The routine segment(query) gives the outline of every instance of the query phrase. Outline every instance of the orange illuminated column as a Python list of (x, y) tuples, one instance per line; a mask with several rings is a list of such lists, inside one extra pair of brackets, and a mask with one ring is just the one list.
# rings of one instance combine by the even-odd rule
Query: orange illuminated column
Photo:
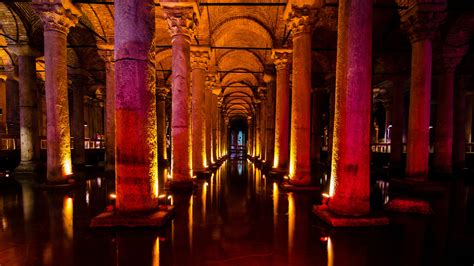
[(218, 130), (218, 115), (219, 117), (218, 110), (219, 112), (218, 105), (218, 96), (212, 92), (211, 99), (212, 113), (211, 111), (212, 118), (211, 116), (212, 122), (212, 158), (213, 162), (217, 162), (218, 158), (219, 160), (218, 153), (218, 138), (217, 134)]
[(192, 157), (193, 173), (195, 174), (204, 172), (207, 166), (206, 155), (206, 116), (205, 112), (206, 108), (205, 101), (206, 87), (205, 83), (206, 79), (207, 66), (209, 59), (209, 48), (194, 46), (191, 49), (192, 86)]
[(338, 35), (337, 50), (335, 108), (332, 160), (329, 209), (336, 213), (354, 216), (368, 214), (370, 210), (370, 135), (371, 100), (372, 96), (371, 86), (372, 68), (372, 0), (343, 0), (339, 2), (338, 19)]
[(113, 44), (99, 44), (98, 46), (100, 50), (98, 51), (105, 63), (106, 77), (106, 89), (105, 112), (105, 137), (106, 145), (105, 168), (106, 171), (115, 171), (115, 72), (114, 49)]
[(261, 137), (260, 132), (261, 122), (260, 117), (261, 109), (260, 111), (261, 105), (261, 101), (260, 99), (256, 99), (256, 103), (255, 122), (255, 130), (254, 128), (255, 134), (255, 150), (254, 155), (257, 159), (260, 158), (260, 147)]
[(116, 93), (115, 99), (116, 131), (116, 165), (115, 169), (116, 183), (116, 208), (119, 212), (151, 210), (157, 208), (158, 200), (158, 176), (156, 122), (156, 98), (154, 41), (155, 23), (154, 4), (152, 0), (123, 0), (115, 2), (115, 71)]
[(452, 165), (453, 159), (453, 155), (452, 150), (453, 146), (454, 112), (454, 72), (457, 65), (461, 62), (462, 58), (466, 53), (468, 46), (458, 48), (443, 48), (442, 65), (441, 69), (437, 100), (438, 104), (437, 106), (435, 130), (433, 165), (435, 171), (440, 174), (451, 174), (453, 169)]
[(207, 167), (214, 163), (212, 155), (212, 149), (213, 145), (212, 140), (214, 135), (213, 134), (212, 126), (213, 121), (212, 116), (212, 91), (216, 84), (216, 78), (215, 74), (210, 74), (206, 76), (205, 93), (205, 118), (204, 116), (205, 124), (205, 151), (206, 155)]
[(249, 115), (247, 118), (247, 155), (248, 155), (252, 156), (253, 152), (253, 148), (252, 144), (253, 140), (253, 121), (252, 116)]
[(311, 33), (313, 21), (313, 10), (306, 6), (300, 7), (292, 6), (287, 15), (289, 28), (292, 32), (293, 42), (293, 85), (292, 94), (290, 148), (290, 154), (289, 171), (290, 183), (294, 185), (309, 185), (311, 181), (310, 170), (310, 138), (311, 94)]
[(35, 51), (30, 47), (26, 45), (13, 46), (13, 52), (17, 55), (19, 75), (19, 100), (20, 124), (21, 160), (20, 164), (15, 170), (15, 172), (31, 172), (35, 169), (36, 162), (39, 158), (39, 127), (38, 122), (39, 118), (38, 107), (38, 101), (37, 90), (35, 82), (36, 78), (36, 64), (35, 57), (39, 56), (39, 53)]
[[(410, 89), (409, 114), (408, 129), (407, 151), (406, 168), (406, 175), (411, 178), (421, 180), (426, 180), (428, 173), (429, 143), (430, 109), (432, 68), (432, 40), (439, 24), (444, 17), (445, 4), (441, 0), (440, 3), (424, 4), (418, 4), (414, 1), (410, 1), (410, 6), (406, 9), (400, 10), (401, 22), (402, 28), (407, 31), (412, 45), (412, 59)], [(402, 0), (397, 1), (406, 3)]]
[(46, 73), (45, 87), (46, 95), (47, 137), (47, 178), (48, 182), (62, 182), (66, 180), (68, 175), (72, 174), (72, 169), (70, 143), (70, 134), (67, 79), (67, 36), (69, 29), (77, 23), (80, 12), (71, 4), (65, 5), (58, 3), (47, 3), (39, 0), (33, 2), (33, 6), (37, 11), (43, 23), (44, 33), (44, 54)]
[(192, 184), (192, 143), (190, 111), (191, 111), (190, 90), (190, 43), (197, 20), (196, 15), (192, 6), (176, 5), (172, 3), (162, 3), (162, 9), (168, 24), (168, 28), (172, 38), (172, 107), (171, 130), (172, 139), (171, 148), (171, 159), (172, 185), (190, 187)]
[(265, 154), (266, 148), (266, 126), (267, 106), (266, 102), (267, 98), (267, 92), (265, 87), (261, 87), (257, 89), (259, 90), (258, 91), (260, 103), (260, 107), (259, 120), (260, 125), (259, 129), (260, 143), (259, 158), (261, 162), (265, 161), (266, 157), (265, 158), (266, 152)]
[(266, 127), (265, 132), (265, 164), (269, 166), (273, 166), (274, 150), (275, 124), (274, 109), (275, 101), (274, 103), (275, 91), (275, 80), (274, 76), (269, 74), (265, 74), (263, 79), (266, 84), (267, 88), (266, 107), (265, 119), (266, 119), (265, 123)]
[(285, 49), (279, 49), (277, 50), (273, 50), (272, 55), (276, 69), (276, 95), (275, 118), (275, 135), (274, 158), (273, 167), (280, 172), (284, 172), (287, 171), (289, 156), (289, 133), (290, 129), (289, 124), (289, 117), (290, 113), (289, 104), (290, 93), (289, 86), (289, 78), (290, 72), (289, 68), (292, 55), (292, 51)]
[(19, 111), (20, 107), (19, 98), (19, 93), (18, 70), (14, 65), (6, 65), (5, 70), (7, 75), (6, 84), (6, 113), (7, 133), (13, 135), (20, 135), (20, 127), (19, 123), (20, 118), (19, 116), (20, 112)]
[(166, 102), (168, 95), (170, 91), (167, 87), (161, 87), (157, 89), (157, 133), (158, 155), (158, 161), (160, 165), (164, 165), (167, 160), (167, 151), (166, 138), (167, 140), (166, 133)]

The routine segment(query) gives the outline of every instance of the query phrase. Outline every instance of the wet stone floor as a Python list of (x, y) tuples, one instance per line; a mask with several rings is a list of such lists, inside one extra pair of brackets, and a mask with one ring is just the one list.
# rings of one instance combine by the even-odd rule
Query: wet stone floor
[[(89, 229), (90, 219), (103, 211), (110, 202), (109, 195), (114, 193), (114, 179), (101, 177), (100, 173), (89, 176), (82, 186), (70, 192), (44, 191), (36, 188), (32, 182), (24, 181), (8, 184), (0, 184), (0, 265), (236, 265), (429, 265), (473, 265), (474, 249), (474, 222), (473, 185), (466, 185), (463, 179), (452, 182), (449, 193), (433, 203), (434, 216), (390, 214), (391, 225), (379, 228), (331, 229), (317, 219), (311, 212), (312, 205), (320, 202), (320, 192), (293, 193), (282, 191), (276, 182), (266, 177), (250, 161), (228, 161), (208, 180), (198, 180), (198, 187), (193, 194), (174, 194), (164, 198), (176, 206), (176, 214), (172, 222), (162, 229)], [(161, 182), (167, 174), (164, 169), (160, 174)], [(384, 187), (383, 183), (377, 183), (377, 187)]]

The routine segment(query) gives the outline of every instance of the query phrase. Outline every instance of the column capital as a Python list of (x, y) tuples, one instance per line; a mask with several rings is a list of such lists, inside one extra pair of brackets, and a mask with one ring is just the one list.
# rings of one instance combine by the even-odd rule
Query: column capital
[(190, 38), (193, 37), (195, 28), (198, 23), (199, 11), (195, 3), (181, 2), (161, 2), (160, 5), (161, 5), (165, 20), (166, 20), (168, 25), (168, 29), (172, 37), (179, 35), (184, 35)]
[(315, 22), (315, 18), (316, 10), (313, 6), (307, 5), (298, 5), (292, 4), (287, 6), (284, 14), (284, 18), (286, 19), (288, 27), (292, 32), (293, 36), (300, 33), (310, 33)]
[(158, 97), (158, 99), (163, 101), (167, 99), (168, 94), (170, 93), (170, 89), (167, 87), (158, 87), (156, 90), (156, 94)]
[(198, 68), (206, 70), (210, 59), (210, 50), (208, 47), (196, 46), (191, 46), (190, 57), (191, 64), (191, 68), (194, 69)]
[(98, 51), (99, 56), (107, 63), (113, 63), (115, 62), (114, 57), (114, 46), (112, 45), (99, 45), (99, 44), (97, 45), (99, 50)]
[(272, 58), (273, 58), (276, 69), (279, 70), (288, 68), (292, 58), (292, 50), (290, 49), (273, 49), (272, 52)]
[(444, 20), (446, 16), (445, 10), (447, 6), (446, 0), (397, 0), (398, 6), (406, 8), (399, 10), (401, 24), (401, 28), (407, 33), (409, 38), (412, 43), (427, 39), (432, 40), (437, 32), (438, 27)]
[(70, 28), (74, 26), (78, 23), (81, 13), (70, 1), (66, 0), (55, 0), (51, 1), (45, 0), (34, 0), (32, 5), (42, 20), (45, 31), (57, 31), (66, 34), (68, 34)]
[(462, 47), (456, 47), (456, 48), (445, 46), (442, 49), (442, 53), (441, 57), (442, 61), (442, 65), (441, 67), (444, 71), (452, 73), (454, 72), (456, 68), (462, 60), (462, 59), (467, 52), (469, 47), (466, 45)]
[(211, 91), (216, 87), (217, 83), (217, 79), (216, 74), (208, 74), (206, 77), (206, 81), (205, 81), (207, 89)]
[(260, 100), (265, 100), (267, 96), (267, 88), (265, 87), (259, 87), (258, 90), (258, 96)]

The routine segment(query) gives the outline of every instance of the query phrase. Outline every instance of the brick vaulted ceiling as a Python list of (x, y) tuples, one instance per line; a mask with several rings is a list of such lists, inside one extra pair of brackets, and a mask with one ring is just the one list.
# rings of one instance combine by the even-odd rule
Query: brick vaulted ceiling
[[(280, 0), (251, 1), (219, 0), (204, 0), (199, 2), (200, 19), (193, 44), (211, 47), (210, 71), (216, 72), (220, 78), (220, 87), (224, 96), (236, 95), (240, 97), (226, 97), (234, 104), (250, 112), (259, 87), (264, 86), (264, 76), (272, 72), (271, 48), (291, 47), (291, 36), (283, 17), (286, 1)], [(71, 69), (82, 68), (88, 76), (88, 80), (91, 85), (104, 84), (104, 63), (97, 54), (97, 43), (113, 42), (114, 32), (114, 9), (112, 0), (79, 0), (73, 2), (79, 7), (83, 14), (78, 25), (68, 35), (69, 58), (68, 65)], [(403, 76), (409, 80), (411, 50), (409, 41), (405, 34), (401, 31), (397, 6), (394, 0), (374, 0), (373, 36), (374, 70), (373, 84), (378, 91), (385, 86), (392, 86), (390, 81), (393, 77)], [(324, 7), (318, 12), (313, 33), (313, 53), (312, 59), (313, 87), (330, 88), (334, 86), (337, 33), (337, 0), (317, 0), (324, 2)], [(28, 3), (0, 3), (0, 17), (1, 21), (0, 34), (0, 57), (2, 66), (15, 64), (14, 55), (8, 51), (8, 44), (27, 43), (41, 51), (43, 46), (42, 27), (38, 17)], [(436, 41), (453, 45), (470, 44), (474, 32), (473, 3), (469, 0), (448, 0), (448, 18)], [(156, 59), (157, 79), (164, 84), (169, 83), (171, 72), (171, 39), (158, 1), (156, 1), (156, 37), (157, 52)], [(460, 68), (472, 66), (472, 56), (469, 52)], [(383, 101), (388, 93), (378, 93), (374, 102)], [(38, 58), (39, 70), (42, 66), (42, 58)], [(304, 0), (294, 0), (294, 2), (308, 2)]]

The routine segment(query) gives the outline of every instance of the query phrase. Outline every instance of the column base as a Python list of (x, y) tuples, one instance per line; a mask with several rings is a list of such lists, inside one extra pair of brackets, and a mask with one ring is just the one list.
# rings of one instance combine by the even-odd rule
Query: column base
[(360, 227), (379, 226), (388, 225), (389, 221), (388, 217), (382, 215), (376, 214), (371, 214), (364, 216), (359, 216), (357, 217), (340, 215), (330, 211), (327, 205), (313, 205), (313, 213), (319, 218), (331, 226), (336, 227)]
[(37, 170), (38, 162), (32, 161), (22, 161), (14, 171), (15, 175), (30, 175), (35, 174), (36, 170)]
[(212, 173), (211, 172), (210, 170), (205, 169), (201, 170), (193, 171), (193, 175), (197, 177), (199, 179), (206, 179), (210, 177)]
[(272, 168), (269, 172), (269, 176), (273, 178), (279, 179), (283, 179), (284, 176), (288, 175), (288, 170), (284, 168)]
[(428, 201), (420, 199), (412, 198), (396, 198), (387, 203), (386, 207), (385, 205), (385, 210), (393, 212), (406, 213), (414, 213), (418, 214), (429, 215), (434, 213)]
[(125, 227), (160, 227), (166, 225), (166, 223), (172, 219), (174, 214), (174, 206), (168, 205), (160, 205), (158, 209), (154, 211), (145, 213), (119, 213), (111, 211), (107, 211), (98, 215), (91, 220), (90, 227), (95, 228), (102, 228)]
[(190, 191), (194, 189), (195, 184), (193, 180), (185, 181), (175, 181), (171, 180), (168, 182), (168, 186), (171, 191)]
[(320, 186), (308, 185), (301, 185), (293, 184), (289, 181), (284, 181), (286, 182), (281, 183), (280, 187), (284, 190), (289, 191), (320, 191), (321, 189), (321, 187)]

